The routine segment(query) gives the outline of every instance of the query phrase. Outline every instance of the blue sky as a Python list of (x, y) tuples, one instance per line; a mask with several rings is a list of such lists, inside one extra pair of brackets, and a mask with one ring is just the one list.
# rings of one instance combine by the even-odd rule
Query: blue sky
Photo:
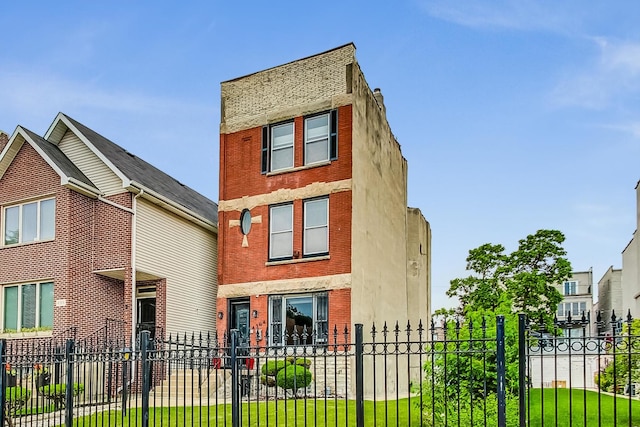
[(564, 231), (569, 258), (575, 270), (593, 269), (596, 282), (610, 265), (621, 267), (621, 252), (635, 231), (635, 187), (640, 175), (640, 2), (631, 1), (602, 1), (419, 0), (414, 1), (320, 2), (130, 2), (40, 1), (2, 2), (0, 11), (3, 21), (0, 43), (0, 128), (10, 134), (20, 124), (42, 135), (60, 110), (216, 201), (218, 197), (219, 82), (354, 42), (359, 62), (371, 87), (383, 89), (389, 122), (409, 163), (409, 205), (420, 208), (432, 225), (433, 309), (454, 304), (443, 296), (450, 279), (463, 276), (467, 251), (489, 241), (514, 249), (519, 239), (544, 227)]

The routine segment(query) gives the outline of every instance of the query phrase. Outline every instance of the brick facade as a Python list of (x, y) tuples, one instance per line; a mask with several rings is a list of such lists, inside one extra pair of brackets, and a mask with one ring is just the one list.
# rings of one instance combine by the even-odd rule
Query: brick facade
[[(4, 207), (12, 204), (54, 196), (56, 201), (55, 228), (55, 239), (51, 241), (26, 243), (18, 246), (0, 247), (0, 283), (4, 285), (22, 283), (39, 282), (51, 280), (54, 284), (54, 335), (60, 333), (73, 326), (78, 327), (78, 336), (84, 336), (104, 326), (106, 318), (122, 319), (124, 307), (124, 286), (122, 281), (94, 274), (94, 270), (104, 268), (121, 268), (129, 263), (130, 251), (130, 214), (123, 211), (111, 213), (115, 208), (61, 186), (60, 178), (29, 144), (25, 143), (0, 181), (0, 216), (4, 214)], [(128, 193), (116, 197), (123, 203), (129, 198)]]

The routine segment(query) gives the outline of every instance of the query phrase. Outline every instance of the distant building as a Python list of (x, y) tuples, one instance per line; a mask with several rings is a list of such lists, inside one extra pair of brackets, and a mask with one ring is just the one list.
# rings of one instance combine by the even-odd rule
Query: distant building
[(598, 306), (596, 313), (600, 315), (600, 322), (598, 325), (598, 331), (600, 335), (611, 333), (613, 325), (612, 322), (612, 316), (615, 312), (616, 319), (627, 315), (628, 307), (626, 311), (623, 298), (622, 285), (622, 269), (614, 269), (611, 265), (598, 283)]
[[(572, 272), (571, 277), (564, 281), (563, 283), (554, 285), (564, 298), (558, 305), (557, 314), (557, 318), (563, 330), (564, 335), (574, 337), (583, 336), (583, 330), (587, 336), (592, 336), (596, 331), (594, 325), (595, 319), (592, 318), (593, 302), (592, 290), (593, 284), (593, 274), (591, 268), (589, 271), (577, 272)], [(584, 326), (578, 322), (585, 318)]]
[(636, 229), (631, 240), (622, 252), (622, 270), (621, 277), (622, 297), (625, 307), (622, 308), (626, 314), (629, 309), (634, 318), (640, 318), (640, 258), (640, 251), (638, 247), (640, 244), (637, 231), (640, 226), (640, 181), (635, 186), (636, 196)]

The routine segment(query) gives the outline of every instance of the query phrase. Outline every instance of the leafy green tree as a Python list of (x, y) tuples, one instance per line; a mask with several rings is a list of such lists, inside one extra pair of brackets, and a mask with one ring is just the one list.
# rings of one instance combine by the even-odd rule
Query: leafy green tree
[(539, 230), (534, 234), (530, 235), (520, 241), (517, 249), (511, 253), (506, 253), (503, 245), (485, 244), (469, 251), (466, 269), (471, 272), (470, 276), (451, 280), (447, 296), (457, 297), (461, 305), (457, 313), (463, 316), (467, 313), (479, 311), (497, 312), (500, 306), (507, 304), (511, 313), (525, 313), (531, 319), (539, 322), (551, 330), (558, 303), (562, 300), (562, 296), (553, 285), (562, 282), (571, 276), (571, 265), (566, 256), (566, 251), (561, 244), (566, 240), (562, 232), (555, 230)]
[[(640, 383), (640, 354), (637, 349), (640, 335), (640, 319), (631, 320), (629, 317), (624, 323), (622, 330), (622, 334), (612, 339), (605, 349), (608, 355), (615, 359), (615, 364), (613, 360), (609, 360), (607, 365), (599, 373), (595, 375), (595, 382), (598, 387), (604, 391), (614, 393), (624, 391), (624, 387), (629, 383), (629, 376), (631, 376), (631, 383)], [(640, 390), (636, 390), (637, 394)]]

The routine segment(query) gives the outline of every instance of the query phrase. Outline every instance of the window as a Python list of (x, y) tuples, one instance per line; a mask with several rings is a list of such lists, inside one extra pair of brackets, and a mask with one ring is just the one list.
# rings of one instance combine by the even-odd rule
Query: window
[(55, 199), (47, 199), (29, 203), (7, 207), (4, 211), (4, 245), (9, 245), (39, 241), (50, 240), (54, 238), (55, 234)]
[(294, 146), (303, 147), (304, 165), (311, 165), (337, 159), (338, 150), (337, 141), (337, 109), (332, 111), (314, 115), (304, 118), (304, 124), (303, 141), (295, 141), (294, 121), (278, 124), (263, 126), (262, 134), (261, 173), (265, 173), (291, 169), (295, 167), (294, 156)]
[(4, 332), (20, 331), (38, 329), (53, 329), (54, 290), (52, 281), (51, 282), (37, 283), (5, 286), (3, 297), (4, 298), (3, 305), (4, 312), (3, 323), (3, 328)]
[(293, 204), (284, 205), (272, 206), (270, 209), (270, 217), (269, 221), (270, 227), (269, 252), (269, 260), (292, 258), (293, 254)]
[(305, 256), (323, 254), (329, 252), (328, 243), (328, 198), (323, 199), (309, 200), (304, 202), (304, 225), (303, 248), (303, 253)]
[(292, 122), (271, 127), (271, 166), (270, 170), (274, 171), (291, 168), (294, 166), (294, 124)]
[(586, 302), (574, 302), (560, 303), (558, 306), (557, 317), (565, 317), (571, 314), (572, 318), (576, 318), (582, 316), (583, 312), (587, 316), (586, 309)]
[(269, 300), (270, 308), (270, 342), (274, 345), (308, 345), (328, 342), (328, 297), (326, 293), (316, 293), (314, 294), (283, 296), (284, 295), (271, 296)]
[(577, 282), (575, 281), (568, 281), (564, 282), (564, 295), (574, 295), (578, 292), (576, 292)]

